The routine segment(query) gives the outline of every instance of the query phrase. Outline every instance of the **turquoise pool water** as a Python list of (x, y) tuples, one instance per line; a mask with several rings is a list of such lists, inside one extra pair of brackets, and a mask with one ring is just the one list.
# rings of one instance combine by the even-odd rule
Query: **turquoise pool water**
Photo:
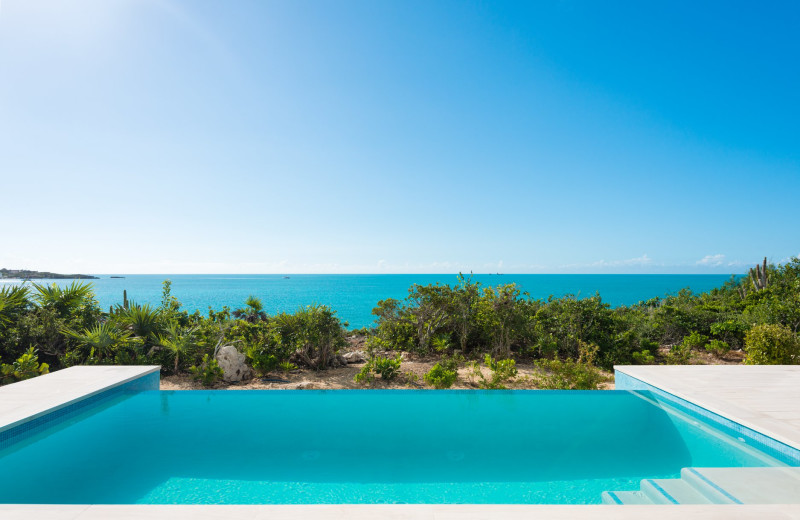
[(642, 478), (677, 478), (682, 467), (781, 465), (777, 461), (697, 421), (625, 391), (571, 392), (545, 391), (149, 391), (115, 398), (0, 452), (0, 503), (242, 503), (599, 503), (601, 491), (637, 489)]

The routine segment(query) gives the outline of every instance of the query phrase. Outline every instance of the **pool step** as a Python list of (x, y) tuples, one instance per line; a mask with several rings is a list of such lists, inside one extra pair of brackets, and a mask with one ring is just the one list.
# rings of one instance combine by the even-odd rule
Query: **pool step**
[(800, 504), (800, 467), (756, 467), (752, 468), (682, 468), (680, 479), (646, 479), (641, 481), (639, 491), (607, 491), (602, 494), (602, 503), (607, 504), (623, 505), (634, 504)]
[(681, 478), (715, 503), (752, 504), (800, 504), (800, 468), (794, 467), (754, 467), (752, 468), (684, 468), (681, 472)]
[(601, 494), (603, 504), (612, 505), (647, 505), (654, 503), (649, 499), (640, 491), (606, 491)]
[(713, 502), (695, 489), (692, 485), (681, 479), (647, 479), (641, 481), (641, 491), (653, 504), (709, 504)]

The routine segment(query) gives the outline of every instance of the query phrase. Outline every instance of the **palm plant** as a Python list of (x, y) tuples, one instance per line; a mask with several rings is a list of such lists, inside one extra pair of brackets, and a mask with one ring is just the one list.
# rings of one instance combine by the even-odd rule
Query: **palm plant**
[(122, 325), (147, 343), (154, 342), (163, 334), (165, 329), (162, 318), (162, 314), (160, 309), (151, 307), (149, 304), (141, 305), (137, 305), (131, 302), (128, 308), (119, 308), (116, 318)]
[(267, 319), (267, 314), (263, 309), (263, 305), (260, 299), (250, 294), (246, 300), (245, 304), (246, 308), (234, 310), (232, 314), (236, 317), (252, 323), (259, 321), (263, 321)]
[(65, 317), (75, 312), (82, 306), (90, 303), (93, 297), (93, 293), (92, 284), (73, 282), (65, 287), (60, 287), (54, 283), (49, 285), (32, 284), (36, 292), (33, 296), (34, 299), (41, 307), (54, 309), (61, 317)]
[(0, 288), (0, 329), (7, 327), (27, 308), (30, 303), (29, 298), (28, 288), (21, 286), (8, 286)]
[(166, 335), (160, 336), (158, 340), (159, 345), (167, 349), (173, 355), (174, 361), (173, 373), (178, 373), (181, 358), (185, 357), (196, 346), (196, 339), (195, 334), (199, 328), (198, 326), (184, 329), (176, 322), (171, 322), (167, 327), (167, 331)]
[(109, 355), (113, 354), (115, 350), (125, 346), (130, 339), (131, 332), (127, 330), (120, 330), (114, 323), (106, 321), (106, 322), (96, 324), (92, 327), (79, 332), (68, 329), (63, 330), (63, 333), (74, 340), (82, 348), (96, 353), (98, 361)]

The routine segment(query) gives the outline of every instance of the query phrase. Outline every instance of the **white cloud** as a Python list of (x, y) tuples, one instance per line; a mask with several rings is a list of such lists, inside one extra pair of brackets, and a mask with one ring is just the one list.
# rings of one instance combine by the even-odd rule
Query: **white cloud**
[(589, 264), (589, 267), (608, 267), (631, 266), (638, 266), (653, 265), (653, 260), (646, 254), (641, 255), (643, 256), (628, 259), (608, 261), (602, 260)]
[(698, 265), (714, 267), (722, 265), (725, 259), (725, 254), (716, 254), (714, 255), (707, 255), (695, 263)]

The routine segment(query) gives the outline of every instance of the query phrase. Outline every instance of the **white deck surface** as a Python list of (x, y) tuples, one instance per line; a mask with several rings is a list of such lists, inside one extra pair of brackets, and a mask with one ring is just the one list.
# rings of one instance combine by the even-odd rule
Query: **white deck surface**
[(75, 366), (38, 377), (0, 387), (0, 432), (7, 429), (100, 392), (114, 387), (153, 372), (160, 370), (160, 366)]
[(633, 506), (529, 505), (330, 505), (252, 506), (189, 505), (179, 506), (140, 505), (132, 506), (118, 505), (68, 506), (20, 505), (0, 505), (0, 517), (4, 520), (63, 520), (146, 519), (159, 520), (365, 520), (380, 519), (403, 520), (585, 520), (683, 520), (706, 519), (733, 520), (800, 520), (800, 505), (711, 505), (663, 506), (655, 505)]
[(800, 450), (800, 366), (689, 365), (685, 366), (618, 366), (614, 369), (734, 421)]

